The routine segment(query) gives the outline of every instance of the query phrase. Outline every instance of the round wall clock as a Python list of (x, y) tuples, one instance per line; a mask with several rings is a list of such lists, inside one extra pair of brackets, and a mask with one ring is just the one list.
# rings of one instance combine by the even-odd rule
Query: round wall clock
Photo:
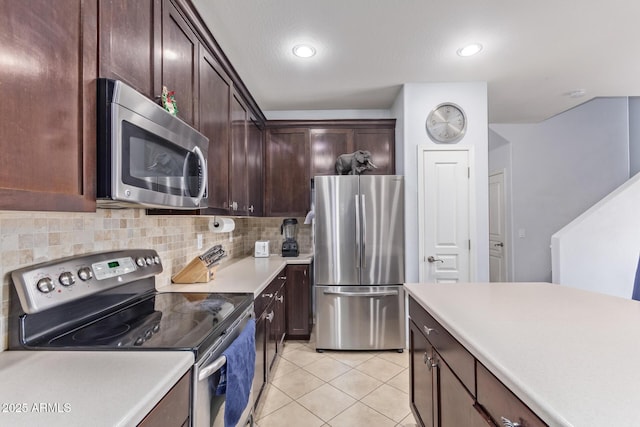
[(466, 117), (462, 108), (455, 104), (451, 103), (442, 103), (435, 107), (428, 115), (426, 123), (426, 129), (429, 136), (435, 143), (456, 143), (464, 136), (466, 129)]

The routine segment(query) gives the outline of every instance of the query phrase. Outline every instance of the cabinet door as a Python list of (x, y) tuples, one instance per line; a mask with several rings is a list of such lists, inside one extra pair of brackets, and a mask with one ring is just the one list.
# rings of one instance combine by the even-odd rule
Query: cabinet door
[(439, 381), (440, 388), (439, 393), (440, 410), (439, 415), (441, 427), (457, 427), (461, 426), (472, 427), (486, 427), (490, 425), (487, 421), (474, 407), (474, 399), (454, 374), (445, 362), (440, 358), (438, 363)]
[(96, 82), (97, 72), (97, 2), (74, 0), (54, 2), (48, 0), (16, 1), (1, 0), (0, 8), (0, 56), (4, 59), (0, 70), (0, 82), (3, 100), (0, 104), (0, 209), (51, 211), (95, 211)]
[(414, 415), (419, 424), (426, 427), (430, 427), (437, 426), (437, 378), (431, 366), (431, 359), (434, 353), (430, 344), (420, 331), (413, 321), (409, 321), (409, 340), (410, 362), (410, 404)]
[(209, 208), (206, 213), (219, 214), (229, 214), (229, 172), (230, 114), (231, 82), (213, 56), (203, 47), (200, 57), (200, 83), (199, 87), (200, 111), (200, 131), (209, 138), (208, 159), (208, 171), (209, 177), (208, 198)]
[(199, 42), (194, 32), (180, 13), (170, 0), (163, 0), (163, 12), (162, 29), (163, 33), (162, 50), (162, 85), (166, 86), (169, 91), (174, 91), (178, 110), (177, 116), (197, 128), (198, 106), (197, 75)]
[(372, 161), (376, 168), (366, 172), (366, 174), (385, 175), (390, 175), (395, 174), (395, 129), (382, 129), (374, 128), (372, 129), (356, 129), (354, 136), (354, 150), (362, 150), (369, 151), (372, 155)]
[(161, 94), (161, 0), (99, 0), (99, 76), (123, 81), (150, 98), (154, 99)]
[(300, 339), (309, 340), (311, 329), (311, 323), (310, 319), (311, 315), (311, 286), (309, 276), (309, 265), (287, 265), (287, 298), (286, 302), (287, 312), (287, 339)]
[(247, 111), (244, 105), (234, 93), (231, 100), (231, 133), (230, 172), (229, 176), (230, 182), (231, 210), (234, 215), (246, 215), (248, 206), (247, 199), (247, 174), (246, 151), (247, 117)]
[(353, 139), (354, 131), (351, 129), (310, 129), (310, 136), (311, 162), (311, 176), (328, 175), (336, 175), (335, 164), (337, 157), (342, 154), (352, 153), (354, 151), (353, 146)]
[(285, 217), (290, 216), (305, 216), (310, 208), (310, 193), (311, 187), (310, 183), (309, 154), (309, 131), (305, 128), (287, 128), (283, 129), (271, 129), (267, 131), (266, 150), (266, 204), (267, 216)]
[(191, 375), (191, 371), (188, 371), (157, 404), (138, 425), (138, 427), (176, 427), (188, 425), (190, 409)]
[(263, 132), (257, 124), (256, 120), (252, 118), (248, 121), (247, 146), (246, 158), (247, 164), (248, 188), (248, 214), (251, 216), (262, 216), (264, 211), (264, 177), (263, 160), (264, 156), (263, 143)]

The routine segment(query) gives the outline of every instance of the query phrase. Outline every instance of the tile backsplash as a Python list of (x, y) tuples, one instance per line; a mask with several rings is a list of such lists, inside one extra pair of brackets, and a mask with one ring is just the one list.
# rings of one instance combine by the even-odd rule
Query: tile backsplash
[[(214, 217), (168, 216), (148, 216), (144, 209), (99, 209), (94, 213), (28, 212), (0, 211), (0, 274), (2, 278), (2, 304), (0, 308), (0, 351), (7, 349), (7, 324), (10, 277), (9, 273), (16, 269), (59, 258), (93, 252), (116, 250), (132, 248), (151, 248), (156, 250), (162, 259), (164, 270), (156, 279), (156, 287), (168, 285), (174, 275), (193, 258), (215, 244), (221, 244), (228, 255), (221, 261), (222, 266), (232, 259), (252, 255), (255, 240), (269, 240), (271, 254), (279, 254), (282, 240), (280, 226), (283, 218), (234, 218), (236, 229), (229, 233), (214, 233), (209, 230), (209, 223)], [(312, 252), (311, 225), (303, 225), (303, 218), (298, 218), (298, 240), (301, 252)], [(203, 234), (203, 249), (197, 249), (197, 234)]]

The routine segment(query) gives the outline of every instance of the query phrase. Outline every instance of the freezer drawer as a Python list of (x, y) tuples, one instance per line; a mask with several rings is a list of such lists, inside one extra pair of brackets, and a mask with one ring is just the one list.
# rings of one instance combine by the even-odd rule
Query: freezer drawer
[(405, 332), (404, 293), (402, 286), (316, 286), (315, 291), (317, 308), (316, 319), (316, 349), (356, 350), (403, 349)]

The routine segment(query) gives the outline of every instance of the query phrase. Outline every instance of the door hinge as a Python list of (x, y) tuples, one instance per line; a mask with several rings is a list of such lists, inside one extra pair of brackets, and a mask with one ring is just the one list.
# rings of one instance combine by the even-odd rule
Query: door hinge
[(471, 242), (469, 238), (468, 243), (468, 248), (470, 252), (471, 249)]

